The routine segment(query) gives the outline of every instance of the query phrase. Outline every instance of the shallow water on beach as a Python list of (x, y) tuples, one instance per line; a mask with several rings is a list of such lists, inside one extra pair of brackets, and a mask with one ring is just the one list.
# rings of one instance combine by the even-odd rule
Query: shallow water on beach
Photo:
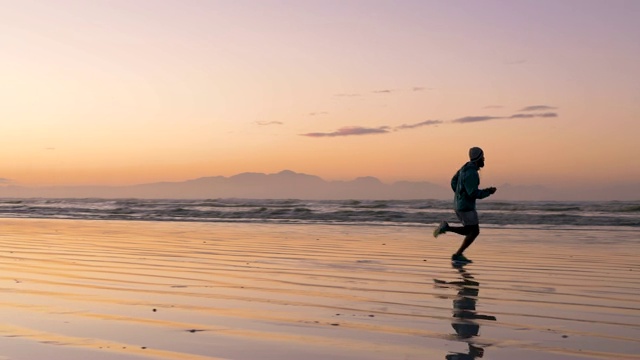
[(461, 268), (453, 267), (448, 259), (462, 239), (449, 233), (434, 240), (430, 227), (148, 222), (0, 219), (0, 290), (3, 300), (0, 304), (0, 359), (351, 359), (640, 359), (640, 306), (637, 301), (640, 284), (638, 258), (640, 232), (622, 228), (618, 231), (519, 229), (485, 229), (466, 254), (476, 262)]
[[(0, 218), (42, 218), (65, 219), (217, 222), (324, 224), (349, 224), (419, 226), (438, 223), (442, 220), (457, 222), (452, 207), (452, 200), (347, 200), (321, 201), (290, 199), (219, 199), (197, 200), (135, 199), (37, 199), (0, 199)], [(572, 229), (586, 227), (623, 227), (640, 228), (640, 201), (569, 202), (565, 201), (497, 201), (487, 200), (478, 203), (481, 222), (486, 227), (510, 227), (555, 229), (561, 227)]]

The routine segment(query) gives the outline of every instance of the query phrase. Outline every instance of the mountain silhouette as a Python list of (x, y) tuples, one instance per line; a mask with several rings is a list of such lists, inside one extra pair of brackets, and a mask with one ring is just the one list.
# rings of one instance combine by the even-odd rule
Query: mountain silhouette
[[(247, 172), (228, 177), (220, 176), (205, 177), (179, 182), (160, 182), (127, 186), (75, 186), (31, 187), (10, 185), (0, 186), (0, 197), (9, 198), (129, 198), (160, 199), (201, 199), (224, 198), (334, 200), (350, 199), (357, 200), (394, 200), (431, 199), (450, 200), (454, 196), (448, 184), (438, 185), (423, 181), (400, 181), (388, 184), (374, 177), (367, 176), (348, 181), (327, 181), (317, 176), (285, 170), (274, 174)], [(598, 188), (552, 189), (537, 185), (533, 186), (504, 184), (498, 186), (498, 192), (488, 201), (517, 200), (545, 201), (550, 200), (640, 200), (640, 184), (633, 184)]]
[(247, 172), (228, 177), (218, 176), (201, 178), (179, 182), (162, 182), (125, 186), (80, 186), (34, 187), (8, 186), (0, 187), (0, 196), (20, 198), (40, 197), (47, 198), (149, 198), (204, 199), (211, 198), (294, 199), (324, 200), (343, 199), (378, 199), (382, 200), (393, 199), (450, 198), (450, 190), (428, 182), (398, 182), (391, 184), (386, 184), (373, 177), (361, 177), (351, 181), (326, 181), (317, 176), (299, 173), (288, 170), (273, 174)]

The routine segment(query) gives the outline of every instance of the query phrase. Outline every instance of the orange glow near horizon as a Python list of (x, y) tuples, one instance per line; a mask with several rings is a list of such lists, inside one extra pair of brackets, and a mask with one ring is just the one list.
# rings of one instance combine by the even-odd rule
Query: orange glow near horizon
[(275, 173), (286, 169), (319, 176), (326, 180), (345, 180), (372, 175), (387, 183), (400, 180), (427, 181), (446, 186), (452, 174), (467, 160), (466, 153), (470, 146), (483, 146), (488, 158), (482, 181), (493, 184), (549, 185), (554, 186), (631, 184), (640, 178), (637, 162), (640, 109), (638, 99), (640, 25), (631, 15), (640, 11), (640, 5), (632, 2), (586, 4), (580, 13), (561, 1), (511, 4), (466, 2), (461, 5), (408, 0), (397, 3), (299, 2), (282, 7), (269, 0), (245, 6), (232, 2), (143, 2), (139, 1), (30, 3), (7, 2), (0, 5), (5, 30), (0, 38), (5, 44), (0, 70), (3, 75), (0, 152), (3, 156), (0, 177), (6, 185), (125, 185), (164, 181), (180, 181), (208, 176), (230, 176), (244, 172)]

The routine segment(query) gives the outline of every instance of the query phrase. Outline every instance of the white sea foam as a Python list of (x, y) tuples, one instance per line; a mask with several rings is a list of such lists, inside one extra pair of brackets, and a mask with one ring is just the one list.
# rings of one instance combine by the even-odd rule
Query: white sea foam
[[(0, 217), (11, 218), (51, 218), (160, 221), (250, 222), (285, 223), (322, 223), (395, 225), (430, 225), (444, 220), (456, 222), (450, 201), (429, 200), (371, 201), (342, 200), (338, 201), (316, 201), (289, 199), (277, 200), (225, 199), (191, 200), (90, 199), (5, 199), (0, 202)], [(542, 202), (520, 201), (502, 202), (482, 201), (477, 203), (482, 224), (489, 226), (544, 227), (592, 227), (611, 226), (640, 227), (640, 202)]]

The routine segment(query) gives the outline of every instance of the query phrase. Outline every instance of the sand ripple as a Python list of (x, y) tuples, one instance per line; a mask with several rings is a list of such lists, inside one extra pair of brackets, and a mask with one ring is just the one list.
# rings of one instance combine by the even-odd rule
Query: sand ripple
[[(485, 229), (468, 253), (477, 262), (464, 268), (453, 268), (447, 259), (461, 240), (452, 234), (433, 239), (428, 228), (412, 227), (173, 223), (49, 220), (2, 220), (0, 239), (0, 316), (0, 359), (206, 359), (470, 359), (483, 357), (487, 359), (640, 359), (639, 252), (638, 232), (619, 232)], [(613, 246), (611, 236), (619, 241)]]

